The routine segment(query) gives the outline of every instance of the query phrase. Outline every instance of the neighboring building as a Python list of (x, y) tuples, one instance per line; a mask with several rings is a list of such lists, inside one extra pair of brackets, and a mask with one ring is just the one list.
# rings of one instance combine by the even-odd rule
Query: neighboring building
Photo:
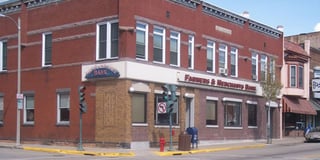
[(310, 56), (309, 51), (310, 45), (310, 41), (304, 41), (305, 51), (302, 47), (295, 43), (284, 40), (284, 64), (282, 70), (282, 80), (283, 88), (281, 91), (282, 96), (283, 116), (283, 126), (284, 136), (302, 136), (304, 132), (305, 127), (309, 124), (313, 123), (313, 118), (317, 113), (313, 107), (309, 100), (309, 94)]
[[(178, 142), (178, 135), (190, 127), (197, 127), (202, 144), (217, 140), (250, 139), (266, 139), (266, 101), (262, 94), (260, 82), (265, 80), (268, 72), (273, 73), (273, 77), (278, 78), (283, 60), (283, 33), (270, 27), (222, 9), (200, 0), (135, 0), (133, 4), (131, 0), (48, 0), (42, 1), (32, 0), (12, 1), (0, 4), (0, 13), (14, 18), (21, 17), (22, 30), (22, 92), (24, 96), (24, 108), (21, 112), (21, 140), (35, 140), (47, 142), (64, 141), (77, 142), (79, 138), (79, 105), (78, 86), (86, 85), (86, 101), (89, 109), (83, 116), (83, 142), (134, 148), (138, 146), (143, 147), (156, 146), (162, 136), (169, 140), (168, 116), (162, 108), (162, 85), (173, 84), (177, 86), (178, 101), (173, 116), (174, 143)], [(0, 139), (15, 139), (16, 128), (17, 30), (9, 19), (0, 17), (0, 40), (3, 65), (1, 69), (0, 80), (2, 84), (0, 88)], [(279, 138), (281, 130), (281, 109), (272, 108), (271, 121), (272, 137)]]
[[(318, 82), (319, 84), (320, 72), (320, 32), (310, 32), (312, 33), (307, 33), (285, 37), (287, 40), (298, 44), (310, 53), (310, 79), (309, 83), (310, 93), (310, 102), (311, 100), (313, 106), (317, 111), (317, 117), (316, 115), (312, 122), (312, 127), (315, 127), (320, 126), (320, 90), (320, 86), (315, 88), (315, 89), (311, 87), (314, 86), (312, 82)], [(310, 41), (310, 47), (307, 46), (303, 43), (307, 40)]]

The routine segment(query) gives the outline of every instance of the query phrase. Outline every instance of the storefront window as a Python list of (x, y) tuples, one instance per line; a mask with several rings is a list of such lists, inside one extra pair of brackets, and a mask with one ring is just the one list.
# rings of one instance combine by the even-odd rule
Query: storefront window
[(206, 125), (217, 125), (217, 101), (207, 100), (206, 103)]
[(241, 126), (241, 103), (237, 102), (225, 102), (225, 126), (233, 127), (237, 127)]
[[(158, 125), (169, 125), (169, 115), (163, 108), (165, 102), (164, 101), (162, 95), (158, 94), (160, 95), (155, 95), (155, 113), (154, 111), (155, 119), (155, 124)], [(173, 125), (177, 125), (178, 123), (178, 110), (179, 106), (178, 101), (177, 101), (174, 106), (174, 109), (172, 113), (172, 123)]]
[(248, 110), (248, 126), (257, 126), (257, 105), (255, 104), (247, 104)]
[(133, 93), (132, 96), (132, 123), (146, 123), (146, 94), (137, 93)]

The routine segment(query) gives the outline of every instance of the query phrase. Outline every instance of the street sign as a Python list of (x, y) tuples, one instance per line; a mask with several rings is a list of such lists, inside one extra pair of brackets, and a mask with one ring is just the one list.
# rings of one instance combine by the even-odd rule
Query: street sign
[(159, 102), (157, 105), (157, 109), (158, 113), (162, 114), (160, 113), (166, 113), (166, 102)]
[(19, 95), (17, 92), (16, 96), (17, 100), (22, 99), (23, 101), (23, 94), (20, 93)]

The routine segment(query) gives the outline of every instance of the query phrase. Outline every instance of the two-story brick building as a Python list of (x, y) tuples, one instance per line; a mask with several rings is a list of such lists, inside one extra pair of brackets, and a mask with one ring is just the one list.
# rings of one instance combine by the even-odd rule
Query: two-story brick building
[[(202, 144), (217, 140), (250, 139), (264, 139), (266, 135), (266, 101), (263, 97), (260, 81), (264, 81), (268, 72), (279, 78), (283, 57), (283, 33), (273, 28), (199, 0), (134, 0), (97, 0), (88, 1), (84, 0), (27, 0), (17, 1), (14, 0), (0, 4), (0, 13), (16, 19), (21, 18), (22, 51), (21, 90), (24, 96), (24, 106), (21, 112), (21, 140), (60, 141), (77, 142), (79, 137), (79, 108), (78, 85), (85, 85), (88, 110), (83, 116), (83, 143), (90, 143), (119, 145), (123, 147), (148, 146), (158, 145), (159, 137), (169, 138), (168, 116), (163, 107), (161, 86), (168, 84), (176, 84), (178, 100), (173, 115), (174, 142), (178, 142), (178, 135), (190, 127), (197, 127)], [(8, 18), (2, 17), (0, 21), (1, 66), (0, 80), (2, 84), (0, 88), (0, 139), (15, 139), (16, 107), (17, 52), (17, 30)], [(279, 138), (281, 130), (280, 110), (273, 107), (271, 117), (273, 137)]]

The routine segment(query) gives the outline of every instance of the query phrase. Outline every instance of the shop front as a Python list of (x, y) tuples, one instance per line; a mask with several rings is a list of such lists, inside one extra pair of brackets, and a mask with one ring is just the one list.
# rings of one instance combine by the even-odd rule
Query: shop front
[(313, 108), (311, 103), (307, 100), (300, 97), (294, 96), (286, 96), (284, 95), (282, 99), (283, 107), (283, 115), (284, 113), (283, 119), (284, 127), (283, 132), (284, 130), (284, 136), (304, 136), (304, 131), (307, 127), (312, 125), (313, 123), (314, 125), (314, 116), (318, 114), (317, 113), (315, 109)]
[[(178, 144), (179, 135), (185, 134), (188, 128), (196, 128), (198, 132), (198, 137), (202, 144), (225, 140), (241, 140), (266, 139), (266, 126), (267, 118), (266, 101), (261, 95), (262, 90), (259, 83), (229, 78), (224, 76), (208, 74), (202, 74), (150, 65), (143, 64), (135, 62), (124, 61), (98, 65), (87, 65), (83, 66), (83, 81), (95, 84), (96, 88), (95, 96), (96, 100), (95, 112), (96, 125), (95, 140), (104, 144), (110, 144), (128, 148), (158, 147), (161, 138), (168, 143), (171, 137), (174, 144)], [(172, 115), (172, 130), (170, 133), (169, 118), (166, 107), (163, 100), (163, 91), (162, 86), (166, 84), (172, 84), (177, 86), (176, 93), (177, 98)], [(271, 118), (272, 126), (275, 138), (279, 137), (280, 130), (279, 126), (280, 122), (279, 110), (273, 109)], [(101, 73), (110, 75), (105, 77), (100, 76), (92, 79), (88, 79), (90, 73), (95, 73), (91, 70), (97, 70)], [(137, 72), (137, 70), (143, 70), (143, 72)]]

